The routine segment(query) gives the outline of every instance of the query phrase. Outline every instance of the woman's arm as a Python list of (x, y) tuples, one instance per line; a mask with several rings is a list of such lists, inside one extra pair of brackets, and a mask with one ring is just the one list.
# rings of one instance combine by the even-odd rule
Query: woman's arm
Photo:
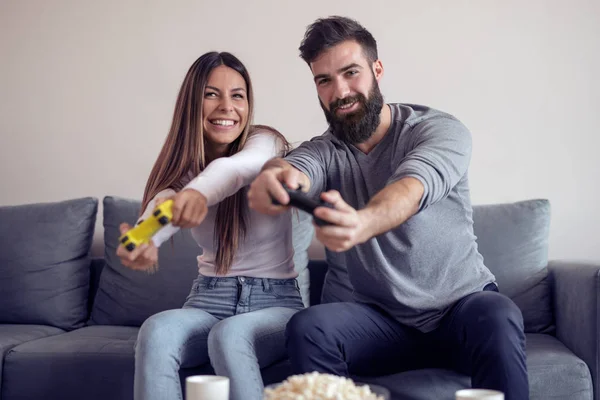
[(271, 158), (283, 155), (284, 147), (283, 140), (269, 131), (260, 131), (249, 137), (243, 149), (232, 156), (219, 158), (213, 161), (195, 178), (186, 185), (184, 189), (193, 189), (203, 194), (207, 200), (207, 206), (211, 206), (216, 204), (235, 193), (245, 186), (249, 185), (260, 172), (263, 165)]

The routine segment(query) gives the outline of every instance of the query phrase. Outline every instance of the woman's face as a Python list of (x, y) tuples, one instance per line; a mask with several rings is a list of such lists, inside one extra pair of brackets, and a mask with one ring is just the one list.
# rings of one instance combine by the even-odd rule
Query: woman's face
[(203, 121), (204, 133), (207, 149), (213, 158), (222, 156), (227, 152), (229, 145), (239, 137), (247, 123), (249, 111), (248, 96), (246, 84), (241, 74), (229, 67), (222, 65), (211, 71), (204, 93), (203, 106)]

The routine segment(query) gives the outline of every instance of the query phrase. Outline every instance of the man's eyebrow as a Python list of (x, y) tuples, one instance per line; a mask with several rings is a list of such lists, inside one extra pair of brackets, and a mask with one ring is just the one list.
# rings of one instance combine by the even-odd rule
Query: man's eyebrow
[(357, 68), (362, 69), (362, 68), (359, 64), (355, 63), (353, 63), (349, 65), (341, 68), (336, 72), (341, 73), (342, 73), (348, 70), (353, 68)]
[[(360, 65), (356, 63), (352, 63), (337, 70), (337, 73), (342, 73), (350, 69), (354, 68), (358, 68), (363, 69)], [(320, 79), (327, 78), (331, 75), (328, 74), (319, 74), (313, 77), (315, 82)]]
[[(206, 89), (210, 89), (216, 91), (216, 92), (220, 92), (220, 89), (217, 88), (213, 86), (208, 85), (207, 84)], [(235, 88), (230, 91), (236, 92), (234, 91), (247, 91), (244, 88), (240, 87), (239, 88)]]

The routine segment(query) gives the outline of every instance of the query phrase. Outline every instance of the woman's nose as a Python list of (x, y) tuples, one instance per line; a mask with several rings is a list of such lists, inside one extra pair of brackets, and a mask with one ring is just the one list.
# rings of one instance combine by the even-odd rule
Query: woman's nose
[(232, 111), (233, 109), (233, 104), (230, 98), (224, 98), (221, 103), (220, 105), (220, 109), (223, 111)]

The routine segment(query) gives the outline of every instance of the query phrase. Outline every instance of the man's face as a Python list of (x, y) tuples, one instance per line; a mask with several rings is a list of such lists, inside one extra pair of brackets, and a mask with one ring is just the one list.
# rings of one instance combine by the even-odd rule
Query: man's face
[(383, 98), (379, 89), (378, 82), (384, 72), (379, 60), (372, 63), (365, 57), (361, 46), (355, 41), (345, 41), (323, 52), (311, 65), (312, 70), (321, 106), (332, 129), (332, 133), (341, 140), (354, 144), (362, 143), (372, 135), (380, 123), (380, 113), (383, 106)]

